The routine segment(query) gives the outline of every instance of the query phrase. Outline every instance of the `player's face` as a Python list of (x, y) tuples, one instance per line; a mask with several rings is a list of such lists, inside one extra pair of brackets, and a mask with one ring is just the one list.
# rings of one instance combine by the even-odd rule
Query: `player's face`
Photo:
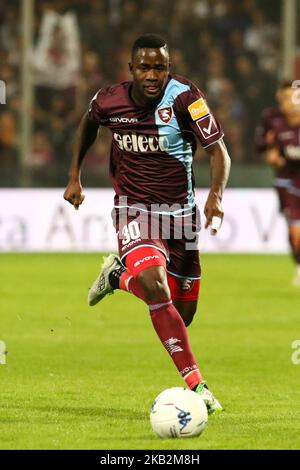
[(277, 97), (280, 108), (283, 113), (287, 115), (291, 115), (300, 114), (300, 105), (294, 102), (293, 97), (293, 95), (295, 91), (293, 88), (283, 88), (277, 92)]
[(158, 100), (161, 96), (169, 74), (169, 55), (167, 50), (163, 47), (161, 48), (144, 48), (138, 49), (131, 63), (129, 63), (130, 70), (133, 77), (133, 89), (132, 94), (135, 101), (139, 104), (144, 105)]

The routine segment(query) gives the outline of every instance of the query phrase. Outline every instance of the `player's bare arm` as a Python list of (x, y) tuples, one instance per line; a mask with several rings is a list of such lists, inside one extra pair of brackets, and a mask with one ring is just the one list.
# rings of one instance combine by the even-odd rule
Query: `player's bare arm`
[[(222, 196), (228, 180), (230, 171), (231, 161), (224, 143), (223, 139), (221, 139), (207, 148), (207, 150), (210, 156), (211, 168), (211, 188), (205, 205), (204, 212), (207, 220), (204, 228), (208, 228), (212, 223), (213, 216), (218, 217), (223, 220), (224, 213), (222, 207)], [(211, 234), (215, 236), (217, 230), (213, 228), (211, 230)]]
[(87, 151), (94, 142), (97, 136), (99, 126), (88, 119), (87, 112), (82, 118), (78, 127), (75, 138), (73, 149), (73, 155), (69, 172), (69, 182), (64, 193), (64, 199), (71, 203), (74, 207), (77, 210), (84, 199), (83, 191), (80, 179), (81, 173), (81, 167)]

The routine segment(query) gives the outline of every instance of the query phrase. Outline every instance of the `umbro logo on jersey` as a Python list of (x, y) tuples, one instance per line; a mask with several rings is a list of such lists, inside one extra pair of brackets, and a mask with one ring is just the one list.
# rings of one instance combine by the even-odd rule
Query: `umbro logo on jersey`
[(117, 117), (116, 117), (113, 117), (109, 118), (110, 123), (111, 122), (122, 123), (134, 123), (138, 122), (138, 119), (136, 118)]
[(169, 106), (170, 107), (166, 107), (158, 109), (158, 114), (159, 118), (162, 122), (166, 124), (172, 119), (173, 115), (173, 108)]

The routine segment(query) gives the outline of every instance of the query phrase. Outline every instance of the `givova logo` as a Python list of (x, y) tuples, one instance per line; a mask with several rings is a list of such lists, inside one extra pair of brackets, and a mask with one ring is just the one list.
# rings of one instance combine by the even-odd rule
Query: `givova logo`
[(139, 260), (134, 263), (134, 267), (138, 267), (141, 264), (150, 260), (159, 259), (159, 256), (157, 255), (151, 255), (144, 257), (145, 258)]
[(139, 119), (135, 118), (117, 117), (112, 117), (108, 119), (110, 122), (123, 123), (137, 123)]
[(0, 104), (6, 104), (6, 85), (4, 81), (0, 80)]

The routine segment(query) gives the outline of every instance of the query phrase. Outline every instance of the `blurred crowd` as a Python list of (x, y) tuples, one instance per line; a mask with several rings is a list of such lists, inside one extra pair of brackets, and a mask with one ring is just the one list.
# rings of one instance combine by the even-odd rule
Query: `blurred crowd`
[[(74, 132), (93, 95), (102, 86), (129, 79), (128, 66), (132, 43), (139, 35), (148, 32), (161, 34), (168, 42), (171, 54), (172, 72), (185, 76), (194, 82), (205, 92), (210, 105), (225, 131), (225, 140), (233, 160), (241, 162), (256, 162), (253, 141), (254, 130), (262, 109), (273, 104), (280, 66), (280, 0), (151, 0), (90, 0), (86, 2), (79, 0), (47, 0), (35, 3), (33, 48), (28, 52), (34, 84), (34, 108), (27, 113), (32, 112), (34, 125), (31, 154), (26, 158), (27, 183), (37, 186), (63, 186), (66, 182)], [(22, 176), (19, 154), (20, 130), (22, 39), (21, 34), (21, 0), (11, 0), (0, 6), (0, 79), (6, 83), (6, 105), (0, 105), (0, 185), (5, 186), (18, 185)], [(110, 139), (109, 132), (102, 128), (98, 141), (91, 150), (86, 163), (86, 177), (89, 184), (109, 184), (107, 174)], [(207, 156), (200, 150), (195, 161), (201, 162)]]

